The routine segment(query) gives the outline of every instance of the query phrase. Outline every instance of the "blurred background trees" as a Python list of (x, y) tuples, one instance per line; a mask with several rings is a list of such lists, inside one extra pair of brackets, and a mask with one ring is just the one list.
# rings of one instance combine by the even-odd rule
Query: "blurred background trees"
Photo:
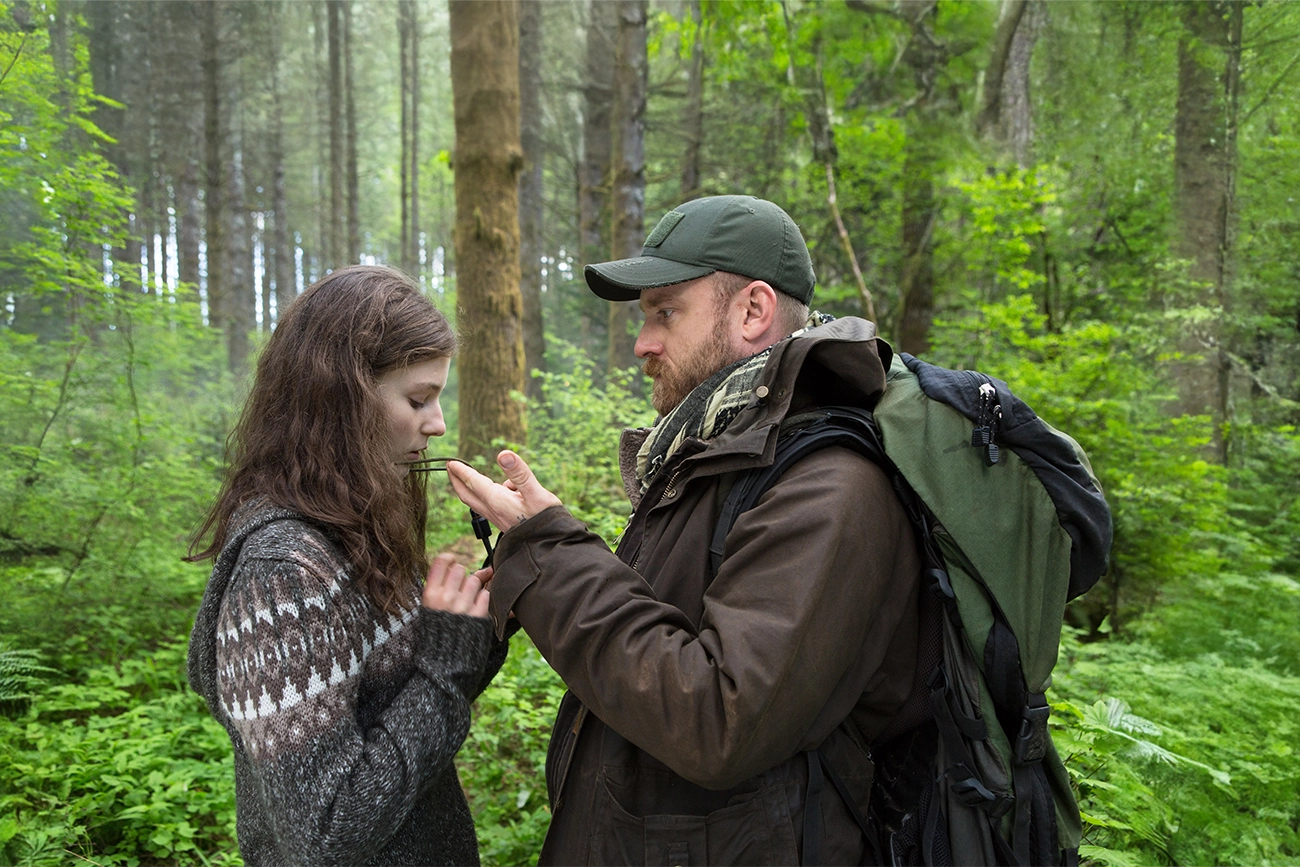
[[(1290, 3), (881, 0), (570, 0), (448, 4), (429, 1), (0, 0), (0, 658), (26, 666), (1, 703), (0, 863), (60, 863), (69, 849), (102, 862), (180, 862), (229, 853), (233, 823), (223, 737), (182, 688), (176, 664), (204, 573), (176, 561), (220, 474), (224, 440), (257, 349), (293, 297), (332, 268), (360, 260), (404, 267), (459, 324), (465, 347), (446, 398), (453, 449), (484, 456), (504, 441), (523, 445), (577, 514), (612, 541), (628, 512), (612, 459), (618, 427), (651, 421), (631, 352), (639, 311), (592, 297), (581, 280), (582, 264), (637, 254), (647, 227), (683, 199), (746, 192), (781, 203), (804, 229), (819, 278), (815, 307), (839, 315), (870, 315), (896, 348), (998, 375), (1088, 449), (1116, 514), (1114, 566), (1102, 584), (1072, 607), (1058, 683), (1058, 744), (1072, 756), (1096, 863), (1289, 863), (1300, 857), (1300, 772), (1294, 754), (1300, 675), (1293, 630), (1300, 617), (1300, 267), (1300, 7)], [(547, 820), (539, 768), (555, 686), (544, 663), (524, 650), (483, 712), (464, 766), (489, 864), (528, 861)], [(436, 497), (431, 545), (452, 544), (463, 530), (460, 507)]]

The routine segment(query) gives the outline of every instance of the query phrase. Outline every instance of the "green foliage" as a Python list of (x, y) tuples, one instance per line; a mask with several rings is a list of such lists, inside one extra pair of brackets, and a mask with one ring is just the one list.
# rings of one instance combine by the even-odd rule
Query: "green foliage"
[(639, 372), (630, 369), (610, 376), (602, 389), (594, 383), (594, 363), (573, 347), (558, 340), (551, 341), (551, 357), (561, 359), (568, 372), (541, 374), (543, 398), (529, 416), (533, 441), (527, 454), (535, 471), (578, 519), (586, 522), (591, 530), (610, 542), (621, 532), (630, 514), (630, 505), (622, 485), (618, 462), (618, 441), (623, 428), (649, 426), (656, 417), (647, 400), (632, 393), (632, 385)]
[(32, 697), (32, 691), (40, 685), (44, 675), (54, 673), (53, 669), (39, 663), (40, 654), (34, 650), (10, 647), (4, 639), (0, 637), (0, 708)]
[(523, 633), (512, 638), (510, 654), (503, 668), (475, 704), (474, 719), (468, 739), (458, 755), (457, 763), (475, 819), (483, 865), (535, 865), (550, 818), (544, 775), (545, 760), (553, 722), (563, 690), (562, 682)]
[(137, 655), (117, 666), (102, 666), (88, 671), (84, 682), (50, 687), (23, 717), (0, 720), (0, 823), (0, 863), (30, 865), (63, 865), (71, 858), (93, 858), (97, 863), (131, 865), (147, 862), (240, 863), (234, 847), (234, 785), (229, 741), (223, 729), (209, 716), (203, 701), (183, 686), (184, 644), (177, 641), (152, 653)]
[[(1298, 731), (1295, 712), (1300, 703), (1300, 678), (1271, 671), (1248, 642), (1224, 640), (1219, 651), (1177, 658), (1150, 642), (1103, 642), (1081, 645), (1067, 635), (1055, 679), (1057, 726), (1055, 740), (1079, 786), (1088, 844), (1125, 852), (1140, 863), (1246, 864), (1295, 863), (1300, 853), (1300, 767), (1294, 758)], [(1265, 584), (1255, 590), (1264, 605), (1275, 590)], [(1176, 604), (1209, 607), (1215, 603), (1200, 600)]]

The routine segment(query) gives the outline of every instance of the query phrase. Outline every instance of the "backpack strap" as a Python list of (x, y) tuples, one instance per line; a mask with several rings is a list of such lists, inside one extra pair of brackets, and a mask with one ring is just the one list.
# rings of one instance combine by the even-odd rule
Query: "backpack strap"
[(724, 500), (710, 545), (710, 567), (712, 576), (716, 577), (722, 563), (726, 538), (739, 516), (754, 506), (762, 495), (773, 486), (789, 467), (810, 453), (831, 446), (844, 446), (859, 452), (886, 470), (892, 479), (898, 476), (897, 470), (886, 456), (878, 428), (870, 411), (851, 407), (827, 407), (787, 418), (782, 425), (774, 461), (771, 465), (746, 474), (737, 480)]

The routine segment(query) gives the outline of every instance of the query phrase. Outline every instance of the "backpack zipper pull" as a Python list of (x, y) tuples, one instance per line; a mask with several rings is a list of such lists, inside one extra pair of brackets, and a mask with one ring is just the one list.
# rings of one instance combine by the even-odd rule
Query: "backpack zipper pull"
[(983, 449), (983, 456), (986, 466), (992, 466), (998, 463), (1000, 458), (1000, 450), (995, 441), (996, 429), (1002, 415), (1001, 405), (993, 403), (997, 397), (996, 389), (990, 382), (983, 382), (979, 388), (980, 412), (978, 423), (972, 432), (971, 446)]

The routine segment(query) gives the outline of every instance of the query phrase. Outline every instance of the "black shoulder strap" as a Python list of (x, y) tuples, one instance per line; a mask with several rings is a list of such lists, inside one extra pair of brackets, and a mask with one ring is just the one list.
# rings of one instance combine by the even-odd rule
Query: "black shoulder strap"
[(858, 408), (832, 406), (791, 417), (783, 423), (774, 461), (771, 465), (750, 472), (738, 478), (723, 502), (710, 546), (711, 575), (716, 576), (722, 562), (726, 538), (739, 516), (754, 506), (764, 493), (773, 486), (789, 467), (812, 452), (831, 446), (842, 446), (854, 449), (884, 468), (893, 477), (897, 473), (891, 461), (886, 457), (878, 428), (870, 411)]

